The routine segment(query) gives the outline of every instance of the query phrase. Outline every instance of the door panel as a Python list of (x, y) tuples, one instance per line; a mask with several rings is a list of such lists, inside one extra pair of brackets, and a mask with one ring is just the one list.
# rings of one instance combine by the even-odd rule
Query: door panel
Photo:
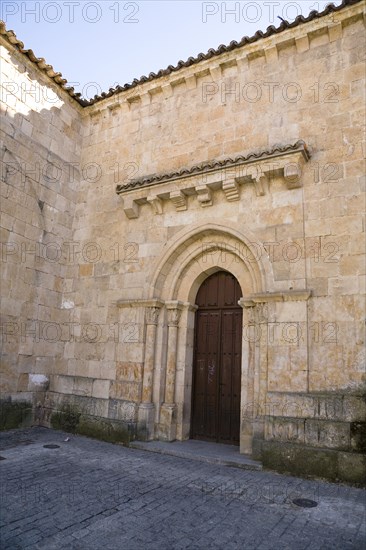
[(193, 430), (196, 435), (210, 439), (214, 438), (217, 430), (215, 410), (216, 411), (218, 404), (218, 397), (217, 393), (218, 379), (219, 344), (220, 317), (219, 312), (199, 312), (196, 318), (196, 348), (195, 357), (196, 361), (195, 376), (195, 398), (194, 402), (195, 408), (195, 413), (193, 419)]
[(242, 311), (237, 302), (241, 295), (241, 289), (236, 279), (230, 274), (226, 272), (219, 272), (205, 280), (198, 293), (196, 301), (199, 307), (196, 313), (194, 366), (193, 373), (192, 412), (191, 437), (194, 438), (234, 444), (239, 444), (240, 416), (241, 358)]

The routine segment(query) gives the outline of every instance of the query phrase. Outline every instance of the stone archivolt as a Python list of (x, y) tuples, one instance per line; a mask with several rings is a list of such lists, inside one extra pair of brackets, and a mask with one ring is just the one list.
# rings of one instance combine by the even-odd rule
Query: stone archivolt
[(213, 206), (215, 191), (222, 189), (228, 202), (240, 200), (240, 185), (253, 182), (257, 196), (264, 196), (271, 177), (280, 175), (288, 189), (302, 188), (302, 180), (301, 175), (303, 166), (309, 160), (310, 155), (306, 145), (303, 141), (299, 141), (295, 144), (282, 147), (275, 147), (271, 150), (216, 162), (186, 169), (170, 174), (156, 175), (117, 186), (116, 191), (118, 195), (123, 195), (123, 208), (127, 218), (132, 219), (139, 217), (141, 205), (150, 204), (154, 214), (162, 214), (164, 201), (171, 201), (177, 212), (187, 210), (189, 196), (196, 196), (201, 207)]

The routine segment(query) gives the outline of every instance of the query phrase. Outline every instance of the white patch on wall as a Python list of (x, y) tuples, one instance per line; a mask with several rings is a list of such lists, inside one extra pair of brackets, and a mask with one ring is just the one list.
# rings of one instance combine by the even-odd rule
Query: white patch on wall
[(41, 385), (48, 384), (49, 380), (48, 379), (45, 375), (41, 374), (29, 374), (29, 381), (35, 385)]
[(48, 388), (49, 384), (49, 378), (43, 374), (29, 374), (28, 387), (28, 391), (44, 391)]
[(75, 304), (74, 303), (73, 301), (65, 300), (64, 300), (61, 305), (61, 309), (73, 309)]

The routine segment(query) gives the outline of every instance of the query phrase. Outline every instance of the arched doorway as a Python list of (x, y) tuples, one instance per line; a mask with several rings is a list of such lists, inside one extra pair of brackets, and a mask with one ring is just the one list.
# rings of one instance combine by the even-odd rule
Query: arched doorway
[(218, 271), (206, 279), (199, 288), (196, 299), (198, 307), (196, 312), (193, 369), (191, 432), (191, 438), (230, 444), (239, 444), (240, 429), (241, 366), (242, 344), (242, 308), (237, 304), (242, 295), (240, 286), (236, 278), (226, 271)]

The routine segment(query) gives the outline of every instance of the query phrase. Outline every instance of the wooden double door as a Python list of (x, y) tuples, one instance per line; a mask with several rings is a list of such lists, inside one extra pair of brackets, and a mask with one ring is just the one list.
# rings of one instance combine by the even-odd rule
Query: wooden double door
[(199, 306), (196, 312), (195, 327), (195, 343), (193, 368), (191, 438), (230, 444), (239, 444), (240, 422), (241, 364), (242, 344), (242, 308), (237, 304), (242, 295), (240, 285), (234, 276), (227, 272), (221, 271), (209, 277), (204, 281), (199, 290), (195, 302)]

